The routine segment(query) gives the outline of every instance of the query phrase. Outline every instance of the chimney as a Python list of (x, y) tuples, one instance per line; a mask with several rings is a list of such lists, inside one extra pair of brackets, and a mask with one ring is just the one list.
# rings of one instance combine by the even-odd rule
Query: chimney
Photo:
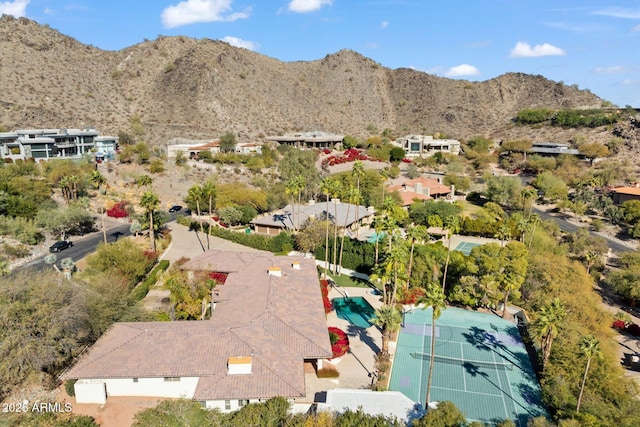
[(416, 182), (415, 187), (415, 192), (421, 194), (425, 193), (424, 192), (423, 185), (421, 182)]
[(269, 276), (283, 277), (282, 276), (282, 270), (280, 266), (272, 266), (268, 268), (267, 272)]
[(339, 204), (340, 203), (340, 199), (338, 198), (332, 198), (331, 201), (333, 203)]
[(242, 374), (252, 374), (252, 356), (234, 356), (228, 358), (227, 366), (229, 375)]
[(292, 268), (296, 270), (300, 270), (301, 269), (300, 262), (301, 261), (293, 261), (292, 264)]
[(315, 204), (315, 200), (313, 199), (312, 199), (308, 201), (308, 205), (313, 205)]

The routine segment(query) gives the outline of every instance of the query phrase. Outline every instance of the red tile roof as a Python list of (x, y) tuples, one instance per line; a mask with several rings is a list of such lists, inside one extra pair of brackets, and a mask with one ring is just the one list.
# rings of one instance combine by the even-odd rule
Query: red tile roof
[[(403, 206), (409, 206), (416, 200), (431, 200), (433, 195), (443, 195), (451, 193), (451, 188), (438, 182), (437, 180), (421, 177), (409, 180), (407, 180), (400, 184), (391, 186), (386, 189), (390, 193), (395, 192), (400, 196)], [(429, 195), (416, 191), (417, 184), (421, 184), (424, 192), (428, 189)]]
[[(278, 257), (266, 252), (248, 253), (209, 251), (184, 264), (182, 268), (189, 270), (203, 270), (229, 273), (225, 285), (217, 289), (217, 302), (211, 320), (205, 321), (115, 323), (65, 376), (70, 378), (99, 379), (103, 378), (200, 377), (194, 398), (200, 400), (267, 398), (275, 396), (296, 397), (305, 395), (303, 358), (328, 358), (332, 355), (315, 263), (312, 259), (289, 257)], [(227, 359), (234, 356), (252, 356), (252, 373), (240, 375), (227, 374)], [(267, 268), (278, 265), (282, 270), (282, 277), (267, 275)], [(293, 261), (300, 262), (300, 269), (292, 267)]]
[(614, 192), (619, 194), (636, 195), (640, 195), (640, 188), (636, 187), (617, 187), (613, 189)]

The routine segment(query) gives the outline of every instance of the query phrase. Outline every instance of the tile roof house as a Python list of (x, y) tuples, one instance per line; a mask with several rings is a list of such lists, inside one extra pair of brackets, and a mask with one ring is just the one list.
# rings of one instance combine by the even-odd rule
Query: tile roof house
[(345, 229), (353, 228), (357, 224), (363, 224), (370, 223), (373, 219), (375, 211), (372, 207), (343, 203), (338, 199), (332, 199), (328, 205), (328, 214), (327, 212), (327, 202), (311, 202), (306, 205), (289, 204), (282, 209), (265, 214), (251, 221), (252, 226), (257, 233), (275, 235), (279, 234), (281, 231), (297, 229), (303, 229), (306, 223), (311, 219), (315, 219), (322, 220), (327, 217), (332, 221), (336, 221), (338, 227)]
[(246, 404), (279, 396), (293, 398), (305, 396), (304, 363), (309, 362), (322, 366), (322, 360), (332, 356), (331, 348), (314, 259), (293, 257), (277, 257), (267, 252), (254, 253), (209, 251), (184, 264), (181, 268), (192, 271), (212, 271), (228, 273), (225, 283), (214, 290), (213, 314), (209, 320), (197, 321), (115, 323), (64, 377), (78, 380), (75, 385), (77, 403), (105, 403), (108, 396), (145, 396), (175, 398), (180, 397), (195, 399), (207, 407), (229, 412)]
[(640, 185), (636, 184), (635, 186), (627, 187), (616, 187), (612, 189), (612, 196), (614, 204), (621, 204), (627, 201), (632, 200), (640, 200)]
[(390, 193), (397, 193), (400, 197), (403, 207), (408, 207), (415, 201), (423, 201), (446, 196), (453, 195), (453, 188), (445, 185), (438, 180), (422, 177), (420, 177), (415, 179), (407, 180), (400, 184), (389, 186), (386, 190)]

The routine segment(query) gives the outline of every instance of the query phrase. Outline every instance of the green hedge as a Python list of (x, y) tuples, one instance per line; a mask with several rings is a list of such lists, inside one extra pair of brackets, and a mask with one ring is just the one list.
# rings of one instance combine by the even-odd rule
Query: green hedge
[[(290, 233), (282, 232), (275, 236), (268, 236), (254, 233), (248, 234), (241, 232), (232, 231), (219, 227), (211, 227), (210, 235), (222, 238), (226, 240), (259, 250), (269, 251), (276, 254), (283, 253), (287, 253), (295, 249), (295, 243)], [(188, 226), (190, 230), (197, 231), (201, 231), (201, 225), (198, 221), (194, 221), (189, 218), (184, 218), (186, 219), (179, 222), (182, 224)], [(203, 233), (207, 233), (210, 225), (205, 222), (202, 226)]]
[(152, 270), (144, 280), (144, 281), (134, 288), (131, 294), (132, 299), (135, 301), (139, 301), (143, 299), (147, 294), (151, 286), (156, 283), (156, 279), (158, 274), (165, 271), (169, 266), (170, 262), (167, 260), (161, 260)]

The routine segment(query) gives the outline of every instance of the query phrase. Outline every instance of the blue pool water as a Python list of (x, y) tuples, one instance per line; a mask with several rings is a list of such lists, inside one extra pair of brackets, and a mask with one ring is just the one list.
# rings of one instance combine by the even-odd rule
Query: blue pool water
[(375, 315), (375, 310), (364, 297), (349, 297), (345, 298), (336, 298), (332, 299), (332, 303), (333, 307), (336, 311), (338, 318), (346, 320), (353, 325), (358, 327), (365, 328), (372, 326), (371, 320)]

